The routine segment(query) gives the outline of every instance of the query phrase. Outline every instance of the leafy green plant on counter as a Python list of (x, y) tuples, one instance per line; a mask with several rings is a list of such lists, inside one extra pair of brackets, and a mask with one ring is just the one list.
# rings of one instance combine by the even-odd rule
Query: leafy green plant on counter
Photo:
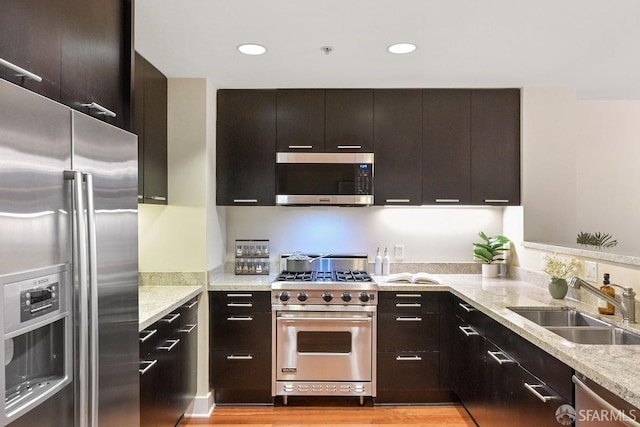
[(483, 263), (490, 264), (495, 261), (502, 261), (505, 259), (499, 256), (508, 249), (505, 245), (511, 241), (506, 236), (498, 235), (489, 237), (482, 231), (478, 233), (483, 242), (479, 242), (473, 243), (474, 249), (474, 256), (482, 261)]
[(593, 246), (600, 248), (604, 247), (607, 248), (615, 247), (618, 243), (618, 241), (613, 239), (613, 238), (610, 234), (597, 232), (596, 233), (580, 232), (577, 237), (577, 243), (579, 244)]

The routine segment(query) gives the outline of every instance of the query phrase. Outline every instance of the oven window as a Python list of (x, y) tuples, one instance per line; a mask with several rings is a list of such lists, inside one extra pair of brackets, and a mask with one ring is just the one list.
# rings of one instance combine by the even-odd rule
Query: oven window
[(345, 331), (332, 332), (314, 331), (302, 331), (297, 333), (297, 351), (300, 353), (351, 353), (352, 347), (352, 333)]

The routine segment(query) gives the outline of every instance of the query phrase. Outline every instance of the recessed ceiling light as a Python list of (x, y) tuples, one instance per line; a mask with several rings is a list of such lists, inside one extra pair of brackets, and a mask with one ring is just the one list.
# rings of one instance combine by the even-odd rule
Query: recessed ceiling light
[(242, 44), (237, 47), (238, 50), (242, 53), (248, 55), (260, 55), (265, 53), (267, 49), (263, 46), (258, 44), (253, 44), (249, 43), (247, 44)]
[(405, 54), (410, 53), (416, 50), (416, 45), (409, 43), (399, 43), (391, 45), (386, 49), (391, 53), (398, 54)]

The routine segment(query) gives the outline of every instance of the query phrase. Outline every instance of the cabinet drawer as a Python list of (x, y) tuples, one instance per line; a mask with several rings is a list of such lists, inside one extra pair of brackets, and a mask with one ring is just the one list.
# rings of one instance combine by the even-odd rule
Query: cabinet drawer
[(240, 352), (216, 351), (211, 354), (210, 365), (212, 382), (211, 383), (212, 388), (260, 389), (261, 388), (271, 389), (271, 353), (263, 351), (251, 352)]
[(271, 312), (270, 292), (231, 292), (210, 292), (211, 300), (211, 309), (214, 316), (221, 313), (229, 313), (246, 314), (258, 312)]
[(245, 315), (239, 315), (230, 313), (222, 316), (216, 316), (212, 323), (211, 336), (211, 344), (213, 349), (218, 350), (242, 350), (269, 351), (271, 347), (271, 313), (257, 313)]
[(437, 351), (428, 351), (426, 352), (378, 352), (377, 359), (378, 368), (377, 387), (381, 389), (435, 389), (439, 388), (439, 363), (440, 353)]
[(439, 294), (436, 292), (379, 292), (379, 312), (388, 313), (439, 313)]
[(384, 313), (378, 316), (378, 349), (382, 351), (408, 350), (421, 351), (439, 349), (440, 322), (438, 314), (403, 315), (397, 314)]

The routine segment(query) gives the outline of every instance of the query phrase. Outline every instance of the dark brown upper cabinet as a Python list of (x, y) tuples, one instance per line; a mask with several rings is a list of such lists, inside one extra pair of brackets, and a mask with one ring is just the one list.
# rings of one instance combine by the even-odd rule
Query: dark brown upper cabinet
[(423, 150), (422, 135), (422, 91), (418, 89), (376, 89), (374, 93), (374, 144), (375, 150), (374, 201), (375, 205), (420, 205), (422, 198), (422, 154)]
[(325, 92), (325, 152), (341, 152), (358, 151), (373, 152), (373, 124), (374, 120), (373, 107), (373, 89), (332, 89)]
[(454, 89), (429, 89), (423, 91), (423, 133), (422, 178), (423, 204), (470, 204), (471, 198), (471, 91)]
[(274, 206), (275, 202), (276, 122), (276, 90), (219, 90), (217, 96), (217, 113), (216, 170), (217, 184), (216, 199), (217, 205), (259, 205)]
[(138, 166), (139, 170), (138, 187), (138, 203), (159, 204), (168, 204), (168, 164), (167, 145), (168, 141), (167, 128), (168, 81), (165, 75), (137, 52), (135, 58), (134, 109), (134, 131), (138, 136)]
[(325, 91), (320, 89), (283, 89), (277, 91), (277, 151), (324, 152), (325, 138), (324, 126), (325, 122)]
[(520, 205), (520, 91), (516, 89), (479, 89), (472, 91), (471, 100), (471, 203), (475, 205)]

